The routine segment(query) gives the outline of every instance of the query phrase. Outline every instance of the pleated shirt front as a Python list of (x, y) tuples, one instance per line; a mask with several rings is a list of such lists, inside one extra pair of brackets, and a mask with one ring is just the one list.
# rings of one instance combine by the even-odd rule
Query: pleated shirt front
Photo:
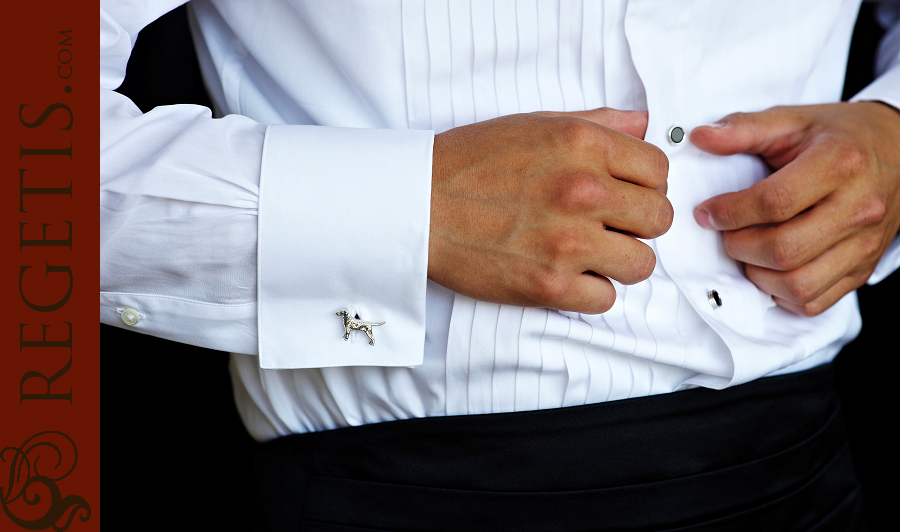
[[(352, 158), (366, 146), (365, 131), (372, 129), (436, 132), (512, 113), (585, 110), (604, 106), (650, 112), (645, 140), (661, 148), (669, 158), (668, 195), (676, 214), (668, 233), (648, 243), (657, 254), (657, 265), (650, 279), (627, 287), (616, 283), (617, 299), (609, 313), (589, 315), (476, 301), (419, 278), (425, 290), (405, 290), (402, 278), (391, 291), (401, 301), (421, 301), (424, 306), (422, 363), (344, 363), (317, 339), (305, 346), (302, 334), (290, 339), (325, 362), (284, 369), (265, 369), (263, 335), (292, 337), (291, 319), (301, 326), (303, 315), (290, 316), (289, 305), (263, 322), (265, 286), (259, 284), (260, 350), (234, 348), (231, 362), (237, 403), (247, 428), (260, 441), (281, 435), (413, 417), (487, 413), (552, 408), (673, 392), (692, 386), (722, 388), (772, 374), (806, 369), (832, 359), (859, 331), (861, 324), (854, 292), (814, 319), (787, 313), (745, 278), (740, 265), (726, 255), (720, 234), (698, 227), (691, 214), (696, 205), (714, 195), (745, 188), (770, 173), (765, 164), (753, 156), (716, 157), (702, 152), (688, 142), (670, 143), (668, 131), (677, 126), (687, 131), (737, 111), (758, 111), (773, 106), (839, 101), (858, 0), (764, 0), (757, 2), (634, 0), (423, 0), (305, 2), (300, 0), (233, 1), (199, 0), (192, 3), (192, 20), (202, 63), (219, 115), (241, 114), (269, 127), (271, 150), (284, 149), (283, 129), (295, 125), (358, 129), (359, 140), (321, 145), (331, 159)], [(900, 71), (890, 49), (882, 77), (857, 97), (900, 103)], [(263, 276), (267, 242), (291, 240), (291, 228), (265, 222), (261, 202), (258, 266)], [(379, 248), (357, 250), (371, 272), (406, 256), (383, 242)], [(298, 197), (312, 188), (321, 156), (296, 157)], [(358, 212), (339, 213), (374, 232), (391, 231), (387, 223)], [(410, 162), (409, 183), (430, 182), (430, 160)], [(403, 336), (404, 324), (371, 310), (359, 314)], [(881, 278), (895, 268), (898, 253), (892, 248), (875, 273)], [(260, 153), (264, 188), (270, 153), (268, 144)], [(413, 246), (413, 257), (427, 253), (427, 240)], [(409, 191), (427, 199), (427, 185)], [(427, 227), (418, 210), (407, 217)], [(307, 143), (320, 142), (312, 129)], [(355, 295), (339, 293), (352, 305)]]

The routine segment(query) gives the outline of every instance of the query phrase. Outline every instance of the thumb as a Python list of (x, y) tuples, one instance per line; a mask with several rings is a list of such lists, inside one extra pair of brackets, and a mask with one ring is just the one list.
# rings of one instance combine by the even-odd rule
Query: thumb
[(691, 142), (700, 149), (716, 155), (731, 155), (741, 153), (757, 154), (767, 158), (773, 157), (788, 151), (799, 143), (808, 124), (804, 114), (790, 108), (773, 108), (761, 112), (749, 113), (734, 113), (726, 116), (714, 124), (694, 128), (690, 136)]
[(570, 116), (584, 119), (621, 132), (637, 138), (643, 140), (645, 135), (648, 123), (648, 111), (639, 111), (619, 110), (606, 107), (596, 109), (571, 112), (543, 112), (539, 113), (551, 116)]

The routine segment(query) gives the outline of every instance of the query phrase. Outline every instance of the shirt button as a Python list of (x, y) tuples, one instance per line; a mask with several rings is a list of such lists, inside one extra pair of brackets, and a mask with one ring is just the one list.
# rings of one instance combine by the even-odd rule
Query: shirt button
[(670, 129), (668, 134), (670, 142), (674, 144), (679, 144), (685, 139), (685, 134), (684, 129), (678, 126), (675, 126)]
[(722, 300), (716, 290), (710, 290), (707, 294), (710, 305), (715, 309), (720, 308), (723, 304)]
[(121, 316), (122, 321), (129, 326), (133, 326), (137, 324), (140, 320), (140, 315), (135, 309), (131, 308), (127, 308), (122, 311)]

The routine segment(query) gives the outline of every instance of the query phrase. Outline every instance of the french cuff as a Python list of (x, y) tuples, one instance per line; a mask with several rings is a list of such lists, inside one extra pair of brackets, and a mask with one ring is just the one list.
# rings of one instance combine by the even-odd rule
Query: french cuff
[(889, 105), (900, 111), (900, 62), (898, 64), (880, 76), (874, 81), (850, 99), (849, 102), (872, 101), (879, 101)]
[[(425, 307), (432, 162), (433, 131), (355, 129), (314, 126), (273, 125), (267, 128), (261, 168), (258, 220), (258, 335), (260, 368), (279, 369), (343, 366), (415, 366), (423, 362), (425, 327)], [(340, 310), (347, 310), (351, 318), (370, 323), (371, 343), (366, 331), (346, 327)]]
[(879, 283), (900, 267), (900, 236), (896, 236), (891, 243), (888, 249), (882, 257), (867, 281), (867, 284), (872, 285)]

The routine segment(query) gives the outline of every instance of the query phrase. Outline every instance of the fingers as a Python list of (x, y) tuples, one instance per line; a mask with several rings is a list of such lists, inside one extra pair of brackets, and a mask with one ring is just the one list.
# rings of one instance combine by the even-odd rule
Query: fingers
[(674, 214), (673, 207), (663, 193), (652, 189), (613, 179), (599, 179), (590, 175), (578, 173), (560, 179), (557, 183), (555, 203), (563, 212), (575, 215), (580, 214), (587, 214), (594, 222), (598, 222), (597, 229), (609, 227), (646, 239), (659, 237), (667, 231), (671, 225)]
[(607, 278), (589, 273), (584, 273), (574, 277), (571, 283), (561, 292), (552, 287), (544, 295), (547, 299), (540, 298), (541, 301), (554, 301), (553, 305), (544, 302), (538, 303), (538, 306), (550, 307), (565, 311), (578, 312), (588, 314), (597, 314), (606, 312), (613, 306), (616, 296), (615, 288)]
[(723, 118), (715, 124), (698, 127), (692, 130), (690, 137), (692, 144), (703, 150), (716, 155), (731, 155), (741, 153), (750, 153), (770, 157), (783, 153), (799, 143), (810, 121), (805, 113), (797, 112), (795, 108), (784, 108), (777, 107), (757, 113), (734, 113)]
[(851, 263), (844, 268), (830, 267), (827, 263), (836, 257), (817, 257), (815, 262), (790, 272), (778, 272), (748, 265), (746, 269), (747, 276), (758, 288), (772, 295), (775, 302), (780, 306), (803, 316), (815, 316), (827, 310), (849, 292), (863, 285), (871, 273), (871, 269), (861, 270), (852, 270), (856, 265)]
[(742, 262), (780, 271), (786, 271), (798, 268), (848, 238), (863, 238), (862, 228), (872, 227), (882, 220), (883, 208), (876, 202), (854, 201), (838, 196), (832, 196), (804, 212), (781, 224), (758, 225), (724, 233), (726, 249), (731, 257)]
[(781, 271), (749, 264), (745, 268), (747, 277), (763, 291), (797, 305), (803, 305), (813, 302), (846, 277), (853, 276), (859, 271), (865, 271), (866, 275), (860, 281), (859, 285), (866, 280), (872, 268), (866, 268), (867, 260), (860, 263), (859, 257), (871, 255), (865, 248), (865, 239), (850, 239), (843, 241), (795, 269)]
[(809, 148), (792, 161), (766, 178), (755, 183), (749, 188), (711, 198), (703, 202), (695, 208), (694, 215), (697, 222), (704, 228), (727, 231), (739, 229), (758, 224), (778, 223), (791, 219), (829, 195), (839, 183), (834, 156), (824, 145)]
[(583, 269), (615, 280), (626, 285), (634, 284), (649, 278), (655, 268), (656, 258), (651, 248), (646, 244), (635, 239), (630, 236), (611, 231), (607, 231), (594, 235), (594, 243), (591, 247), (591, 252)]
[(830, 287), (826, 292), (814, 300), (804, 304), (798, 304), (773, 295), (773, 300), (780, 306), (785, 309), (800, 315), (809, 317), (817, 316), (832, 306), (847, 294), (863, 285), (869, 276), (860, 276), (859, 274), (842, 278), (839, 282)]
[(613, 279), (623, 284), (634, 284), (647, 278), (651, 275), (656, 263), (655, 255), (649, 246), (629, 236), (609, 231), (598, 233), (573, 231), (566, 233), (561, 233), (555, 238), (546, 239), (545, 255), (554, 258), (545, 267), (533, 274), (523, 291), (531, 298), (530, 304), (592, 314), (607, 311), (615, 301), (615, 289), (608, 279)]
[(603, 151), (599, 152), (607, 172), (617, 179), (656, 190), (662, 189), (666, 186), (669, 166), (668, 159), (662, 150), (653, 145), (624, 135), (615, 131), (610, 131), (611, 141), (603, 144)]
[(584, 119), (624, 133), (642, 140), (645, 135), (648, 123), (648, 111), (627, 111), (604, 107), (599, 109), (571, 112), (554, 112), (546, 111), (539, 113), (551, 116), (570, 116)]
[(626, 232), (639, 238), (650, 239), (659, 237), (666, 233), (671, 226), (674, 218), (674, 210), (671, 204), (663, 193), (627, 183), (619, 183), (615, 186), (630, 190), (632, 200), (624, 202), (622, 208), (611, 208), (604, 212), (603, 223), (608, 227)]
[(551, 113), (513, 115), (464, 126), (434, 136), (428, 278), (454, 291), (483, 300), (590, 313), (607, 311), (616, 298), (611, 279), (628, 285), (649, 278), (656, 263), (652, 250), (637, 238), (654, 238), (668, 231), (673, 215), (671, 204), (658, 189), (665, 186), (669, 164), (662, 151), (638, 138), (646, 130), (646, 113), (602, 109), (573, 114)]
[(694, 212), (695, 219), (701, 226), (710, 229), (730, 231), (758, 224), (782, 222), (805, 210), (828, 193), (830, 184), (821, 179), (822, 172), (827, 170), (819, 159), (801, 150), (808, 121), (805, 115), (788, 108), (774, 108), (758, 113), (735, 113), (727, 116), (714, 125), (697, 127), (691, 133), (691, 142), (700, 149), (718, 155), (731, 155), (739, 153), (759, 154), (780, 170), (747, 189), (710, 198), (699, 205)]
[(793, 312), (806, 316), (815, 316), (825, 311), (847, 293), (865, 283), (883, 252), (884, 239), (877, 226), (882, 210), (865, 202), (858, 204), (842, 197), (832, 197), (784, 223), (775, 225), (760, 225), (723, 233), (727, 254), (745, 264), (745, 275), (761, 290), (774, 296), (776, 303)]
[(668, 171), (668, 159), (660, 149), (642, 140), (647, 126), (647, 113), (640, 111), (621, 111), (605, 108), (595, 110), (567, 113), (544, 112), (538, 113), (559, 119), (556, 131), (556, 142), (573, 154), (573, 161), (581, 159), (589, 170), (599, 174), (608, 174), (618, 179), (654, 189), (665, 188)]

